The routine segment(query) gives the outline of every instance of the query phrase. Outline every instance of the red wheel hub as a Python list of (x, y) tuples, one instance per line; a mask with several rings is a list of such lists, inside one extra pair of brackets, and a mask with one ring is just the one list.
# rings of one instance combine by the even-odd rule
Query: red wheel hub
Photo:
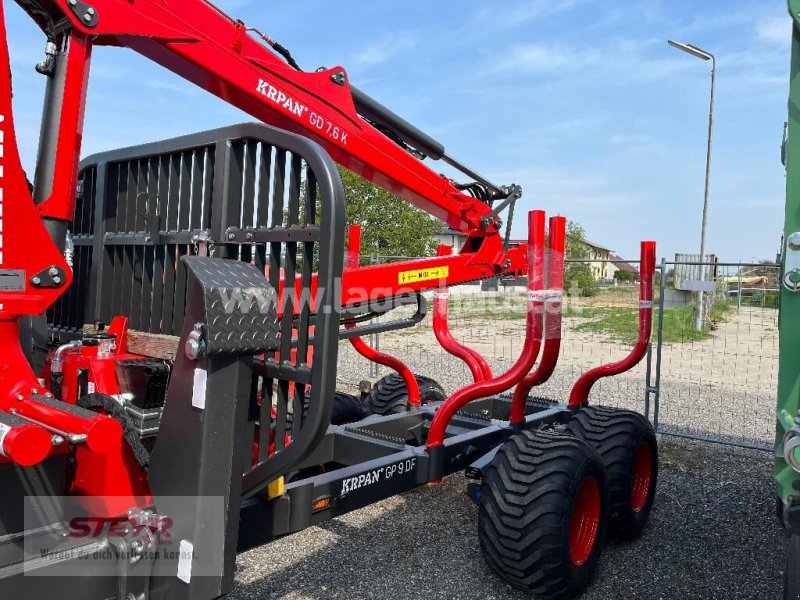
[(645, 442), (642, 442), (636, 454), (633, 466), (631, 492), (631, 507), (634, 512), (639, 512), (644, 509), (648, 500), (653, 474), (653, 469), (652, 452), (649, 445)]
[(599, 485), (595, 477), (590, 476), (585, 478), (579, 487), (573, 505), (569, 528), (569, 550), (570, 558), (574, 566), (579, 567), (587, 561), (596, 543), (599, 526), (601, 508), (600, 491)]

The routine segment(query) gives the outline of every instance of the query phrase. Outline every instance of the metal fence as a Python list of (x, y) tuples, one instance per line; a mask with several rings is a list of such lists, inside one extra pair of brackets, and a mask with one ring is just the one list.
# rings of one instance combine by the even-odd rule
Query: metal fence
[(659, 276), (661, 292), (653, 348), (655, 372), (659, 375), (653, 418), (660, 431), (692, 438), (770, 450), (773, 446), (778, 366), (778, 330), (779, 266), (772, 264), (715, 263), (714, 291), (705, 295), (706, 319), (704, 330), (698, 333), (691, 324), (681, 325), (679, 320), (692, 318), (697, 300), (695, 293), (675, 290), (669, 277), (677, 265), (663, 260)]
[[(592, 390), (591, 403), (635, 409), (648, 415), (661, 433), (715, 442), (765, 449), (772, 448), (778, 351), (778, 265), (713, 263), (715, 291), (705, 294), (707, 320), (702, 331), (696, 331), (693, 322), (697, 293), (675, 289), (672, 281), (676, 263), (663, 260), (657, 270), (652, 346), (647, 359), (626, 374), (602, 380)], [(563, 401), (580, 374), (595, 366), (625, 357), (636, 337), (638, 286), (634, 283), (606, 282), (588, 297), (575, 288), (565, 290), (561, 354), (557, 368), (549, 381), (532, 393)], [(519, 355), (524, 338), (525, 288), (501, 285), (493, 292), (478, 283), (450, 288), (449, 321), (454, 337), (485, 355), (496, 374), (507, 370)], [(429, 317), (415, 328), (376, 335), (370, 343), (406, 362), (416, 372), (437, 379), (450, 393), (472, 381), (468, 368), (437, 345)], [(390, 371), (367, 362), (344, 343), (340, 351), (338, 375), (340, 386), (355, 388), (362, 379), (384, 375)]]

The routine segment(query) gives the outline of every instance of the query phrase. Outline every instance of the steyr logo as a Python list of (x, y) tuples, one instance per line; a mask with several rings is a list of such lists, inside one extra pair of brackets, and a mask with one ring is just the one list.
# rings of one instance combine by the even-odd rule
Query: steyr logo
[(160, 517), (157, 522), (149, 525), (135, 525), (130, 522), (127, 516), (109, 517), (100, 517), (81, 516), (70, 519), (67, 537), (76, 538), (100, 538), (106, 536), (110, 538), (137, 538), (145, 530), (159, 534), (158, 545), (168, 545), (172, 541), (170, 530), (174, 523), (171, 517)]
[(272, 84), (265, 80), (259, 79), (257, 86), (256, 91), (260, 93), (276, 104), (293, 113), (300, 118), (308, 111), (308, 107), (300, 103), (283, 92), (275, 88)]

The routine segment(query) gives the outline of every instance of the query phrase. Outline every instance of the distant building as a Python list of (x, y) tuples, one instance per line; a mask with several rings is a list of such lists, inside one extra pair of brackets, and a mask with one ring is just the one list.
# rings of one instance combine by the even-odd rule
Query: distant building
[[(583, 243), (588, 249), (588, 257), (593, 278), (597, 280), (612, 280), (615, 272), (621, 268), (625, 270), (631, 270), (636, 273), (637, 269), (628, 263), (624, 263), (620, 266), (615, 267), (609, 260), (622, 260), (608, 248), (594, 242), (584, 239)], [(467, 238), (466, 234), (449, 228), (435, 236), (437, 244), (451, 246), (454, 253), (458, 252), (463, 246)], [(509, 244), (526, 243), (525, 239), (511, 239)]]
[(609, 259), (612, 252), (610, 249), (594, 242), (584, 239), (583, 244), (588, 248), (590, 264), (592, 275), (595, 280), (607, 280), (613, 278), (613, 273), (609, 267)]
[(632, 273), (638, 277), (638, 269), (634, 266), (624, 260), (613, 252), (609, 254), (609, 262), (608, 266), (609, 270), (610, 278), (614, 280), (616, 272), (620, 271)]
[(448, 228), (441, 233), (434, 236), (437, 245), (447, 245), (452, 247), (453, 253), (457, 253), (463, 246), (467, 238), (467, 234)]

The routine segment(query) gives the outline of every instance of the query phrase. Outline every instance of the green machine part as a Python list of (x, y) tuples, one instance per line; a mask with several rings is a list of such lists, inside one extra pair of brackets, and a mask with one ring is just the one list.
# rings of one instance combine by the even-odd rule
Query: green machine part
[[(786, 461), (785, 444), (796, 435), (800, 441), (800, 425), (796, 422), (800, 398), (800, 0), (788, 0), (789, 13), (793, 21), (787, 132), (784, 140), (783, 155), (786, 168), (786, 196), (784, 234), (783, 238), (779, 326), (779, 373), (776, 420), (775, 459), (775, 475), (779, 497), (787, 504), (792, 495), (796, 503), (800, 501), (800, 489), (793, 487), (800, 484), (800, 474)], [(794, 458), (800, 465), (800, 446), (794, 451)]]

